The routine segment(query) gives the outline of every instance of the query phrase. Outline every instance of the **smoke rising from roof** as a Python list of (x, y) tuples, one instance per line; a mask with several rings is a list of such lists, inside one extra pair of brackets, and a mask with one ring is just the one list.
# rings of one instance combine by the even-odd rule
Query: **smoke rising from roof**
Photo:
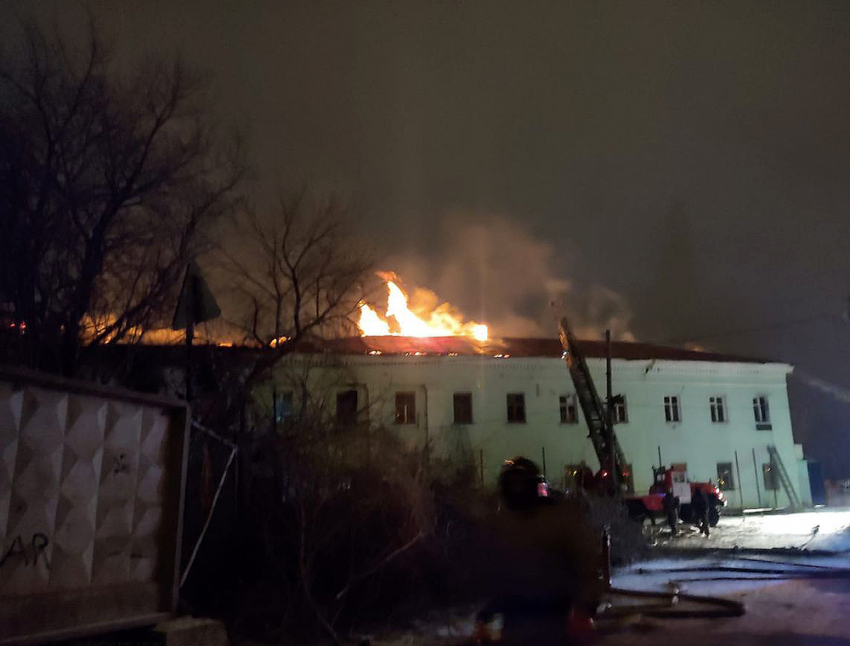
[[(455, 213), (439, 231), (439, 243), (428, 255), (406, 252), (389, 257), (386, 264), (395, 269), (411, 293), (411, 308), (424, 307), (428, 300), (436, 301), (433, 293), (456, 306), (469, 318), (488, 323), (492, 337), (541, 337), (556, 336), (559, 316), (568, 315), (579, 337), (602, 338), (606, 329), (611, 329), (614, 340), (634, 340), (630, 325), (632, 314), (626, 299), (614, 290), (598, 284), (580, 284), (563, 276), (568, 265), (580, 262), (576, 254), (557, 251), (551, 243), (535, 237), (518, 224), (504, 216), (477, 216), (467, 213)], [(410, 288), (415, 286), (428, 286), (428, 290)]]

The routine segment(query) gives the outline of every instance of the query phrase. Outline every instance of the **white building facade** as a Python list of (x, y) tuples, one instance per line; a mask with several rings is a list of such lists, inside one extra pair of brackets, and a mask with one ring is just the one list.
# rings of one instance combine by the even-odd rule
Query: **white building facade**
[[(340, 422), (356, 409), (361, 420), (393, 428), (412, 445), (427, 446), (434, 455), (473, 461), (483, 485), (494, 485), (503, 461), (521, 454), (544, 466), (549, 481), (558, 487), (566, 483), (565, 474), (583, 462), (596, 471), (598, 465), (573, 385), (556, 341), (506, 341), (484, 347), (469, 341), (454, 341), (446, 346), (418, 340), (379, 337), (353, 340), (323, 350), (332, 354), (334, 366), (322, 369), (340, 374), (334, 386)], [(612, 361), (613, 394), (623, 394), (624, 404), (615, 410), (615, 430), (631, 468), (634, 492), (646, 492), (653, 481), (653, 465), (674, 463), (686, 464), (691, 480), (720, 482), (731, 507), (783, 507), (790, 503), (767, 449), (774, 446), (802, 503), (811, 504), (807, 473), (800, 446), (795, 446), (790, 419), (786, 380), (793, 367), (783, 363), (765, 362), (637, 344), (616, 343)], [(588, 364), (600, 395), (604, 397), (605, 367), (598, 343), (589, 342)], [(291, 397), (281, 379), (282, 397)]]

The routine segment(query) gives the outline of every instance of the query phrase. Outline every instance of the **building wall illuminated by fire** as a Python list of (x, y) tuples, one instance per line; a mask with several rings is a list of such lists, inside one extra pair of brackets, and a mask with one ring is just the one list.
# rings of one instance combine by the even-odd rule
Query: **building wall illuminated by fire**
[[(521, 454), (545, 466), (547, 477), (554, 486), (568, 486), (570, 471), (583, 462), (595, 470), (598, 465), (557, 339), (512, 339), (483, 342), (461, 337), (415, 339), (395, 336), (341, 339), (316, 349), (317, 356), (332, 357), (340, 379), (333, 384), (337, 395), (328, 399), (342, 424), (355, 413), (370, 423), (392, 427), (411, 445), (428, 448), (434, 456), (473, 464), (483, 485), (494, 485), (504, 460)], [(663, 464), (686, 463), (691, 480), (720, 482), (732, 507), (771, 507), (789, 504), (770, 459), (767, 446), (775, 446), (802, 501), (810, 503), (811, 496), (800, 448), (794, 445), (785, 379), (793, 368), (786, 364), (633, 343), (613, 343), (613, 393), (624, 395), (624, 405), (615, 409), (615, 429), (631, 467), (634, 491), (647, 492), (660, 456)], [(599, 392), (603, 394), (605, 381), (604, 348), (600, 342), (585, 342), (585, 352)], [(292, 397), (281, 384), (281, 398)]]

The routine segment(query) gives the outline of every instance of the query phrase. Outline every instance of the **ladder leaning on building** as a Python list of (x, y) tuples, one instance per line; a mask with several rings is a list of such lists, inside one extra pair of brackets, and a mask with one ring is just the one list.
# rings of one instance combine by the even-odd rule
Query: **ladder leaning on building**
[(797, 509), (801, 507), (801, 502), (795, 490), (782, 460), (775, 446), (769, 444), (767, 448), (771, 462), (771, 466), (778, 475), (781, 484), (789, 500), (789, 504), (793, 509)]

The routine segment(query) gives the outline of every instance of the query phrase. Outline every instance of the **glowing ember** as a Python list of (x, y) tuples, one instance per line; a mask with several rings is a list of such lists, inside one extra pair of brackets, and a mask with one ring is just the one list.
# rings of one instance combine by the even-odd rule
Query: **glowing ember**
[[(416, 314), (409, 309), (407, 295), (392, 281), (387, 279), (388, 295), (386, 312), (383, 318), (367, 304), (361, 304), (358, 325), (363, 336), (384, 336), (391, 335), (417, 337), (469, 336), (481, 342), (488, 340), (488, 329), (486, 325), (475, 322), (464, 322), (462, 318), (452, 311), (452, 307), (445, 302), (427, 313)], [(393, 327), (387, 319), (392, 318), (395, 323)]]

